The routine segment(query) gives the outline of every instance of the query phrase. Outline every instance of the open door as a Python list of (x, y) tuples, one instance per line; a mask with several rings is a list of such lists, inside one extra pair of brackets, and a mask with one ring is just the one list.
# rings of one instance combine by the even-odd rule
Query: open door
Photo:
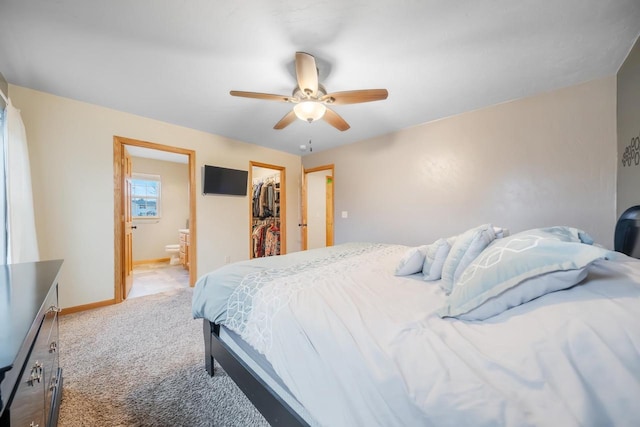
[(334, 185), (334, 165), (327, 165), (309, 169), (304, 169), (304, 175), (302, 193), (302, 223), (300, 223), (302, 235), (302, 246), (303, 250), (325, 247), (333, 245), (334, 227), (334, 199), (333, 195)]
[(124, 225), (123, 229), (124, 233), (123, 267), (124, 299), (128, 296), (133, 284), (133, 255), (132, 246), (133, 238), (132, 231), (134, 227), (132, 220), (131, 200), (132, 184), (131, 180), (132, 176), (132, 162), (131, 157), (126, 147), (123, 147), (123, 197), (124, 219)]
[(334, 195), (333, 176), (328, 176), (328, 174), (325, 178), (325, 207), (326, 205), (325, 213), (326, 227), (325, 225), (326, 246), (333, 246), (334, 224), (334, 203), (333, 199)]

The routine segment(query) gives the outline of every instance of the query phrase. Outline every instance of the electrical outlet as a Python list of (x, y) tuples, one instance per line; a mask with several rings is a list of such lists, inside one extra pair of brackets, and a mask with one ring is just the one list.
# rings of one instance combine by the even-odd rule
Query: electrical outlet
[(229, 264), (231, 261), (231, 259), (229, 255), (227, 255), (224, 260), (225, 264)]

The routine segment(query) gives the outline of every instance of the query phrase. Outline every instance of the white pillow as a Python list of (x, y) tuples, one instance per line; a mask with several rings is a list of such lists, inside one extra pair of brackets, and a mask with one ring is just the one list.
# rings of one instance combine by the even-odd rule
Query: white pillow
[(395, 271), (395, 276), (402, 276), (409, 275), (421, 272), (425, 259), (428, 246), (424, 244), (423, 246), (415, 247), (408, 250), (401, 259)]
[(494, 226), (493, 228), (496, 236), (496, 239), (501, 238), (508, 237), (510, 234), (509, 229)]
[[(581, 282), (588, 274), (587, 266), (579, 269), (555, 271), (525, 279), (493, 297), (493, 292), (489, 290), (476, 296), (478, 300), (471, 304), (476, 306), (465, 313), (454, 314), (466, 310), (456, 306), (454, 302), (438, 312), (442, 317), (449, 316), (465, 320), (484, 320), (497, 315), (509, 309), (523, 304), (548, 293), (569, 288)], [(451, 295), (456, 293), (455, 287)]]
[(440, 285), (447, 294), (451, 292), (454, 283), (463, 272), (473, 261), (495, 238), (495, 233), (491, 224), (485, 224), (478, 227), (471, 229), (456, 237), (455, 242), (452, 246), (443, 266), (442, 275), (442, 280)]
[[(447, 300), (447, 304), (437, 312), (441, 317), (455, 317), (466, 320), (483, 320), (548, 293), (571, 287), (580, 282), (587, 274), (587, 266), (598, 259), (609, 258), (611, 252), (603, 248), (568, 240), (569, 233), (553, 233), (532, 230), (504, 238), (495, 240), (460, 276)], [(558, 238), (558, 234), (564, 235)]]
[(428, 246), (428, 248), (422, 269), (425, 281), (431, 281), (440, 280), (443, 266), (451, 247), (450, 243), (445, 238), (440, 238), (432, 244)]
[(532, 235), (537, 235), (543, 237), (552, 237), (562, 241), (584, 243), (590, 245), (594, 243), (593, 238), (583, 230), (572, 227), (564, 226), (555, 226), (551, 227), (539, 228), (524, 231), (516, 234), (523, 235), (523, 234)]

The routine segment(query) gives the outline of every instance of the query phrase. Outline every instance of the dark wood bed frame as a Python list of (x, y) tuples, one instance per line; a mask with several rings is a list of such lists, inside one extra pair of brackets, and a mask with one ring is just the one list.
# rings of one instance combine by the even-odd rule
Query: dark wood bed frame
[(203, 326), (205, 349), (205, 363), (206, 369), (210, 376), (214, 376), (214, 358), (257, 409), (272, 426), (282, 426), (309, 427), (308, 423), (303, 419), (270, 387), (231, 349), (220, 339), (220, 325), (214, 323), (204, 319)]

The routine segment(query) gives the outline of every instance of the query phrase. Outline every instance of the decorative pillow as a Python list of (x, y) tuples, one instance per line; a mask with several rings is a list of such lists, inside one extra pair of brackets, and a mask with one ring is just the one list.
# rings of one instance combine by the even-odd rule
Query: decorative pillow
[(422, 269), (425, 281), (430, 281), (439, 280), (441, 277), (443, 265), (451, 248), (451, 246), (447, 239), (441, 238), (428, 246), (424, 263)]
[(593, 239), (589, 234), (582, 230), (576, 228), (565, 226), (555, 226), (551, 227), (533, 229), (521, 232), (516, 234), (537, 235), (543, 237), (554, 237), (562, 241), (584, 243), (590, 245), (594, 243)]
[(533, 229), (531, 235), (524, 232), (505, 238), (495, 240), (460, 276), (448, 298), (447, 304), (437, 312), (442, 317), (455, 317), (466, 320), (483, 320), (548, 293), (571, 287), (580, 282), (587, 274), (587, 266), (596, 260), (608, 258), (610, 251), (600, 247), (569, 241), (560, 240), (567, 237), (566, 230), (560, 233), (561, 237), (553, 233), (540, 233)]
[(496, 239), (501, 238), (508, 237), (510, 234), (509, 230), (505, 228), (499, 227), (494, 226), (493, 228), (496, 236)]
[(424, 244), (423, 246), (415, 247), (408, 250), (401, 259), (395, 271), (395, 276), (402, 276), (409, 275), (421, 272), (424, 264), (428, 246)]
[(442, 280), (440, 284), (446, 293), (450, 293), (453, 287), (453, 284), (462, 273), (473, 261), (495, 238), (495, 233), (491, 224), (487, 224), (471, 229), (456, 237), (455, 242), (452, 246), (444, 263), (442, 271)]

